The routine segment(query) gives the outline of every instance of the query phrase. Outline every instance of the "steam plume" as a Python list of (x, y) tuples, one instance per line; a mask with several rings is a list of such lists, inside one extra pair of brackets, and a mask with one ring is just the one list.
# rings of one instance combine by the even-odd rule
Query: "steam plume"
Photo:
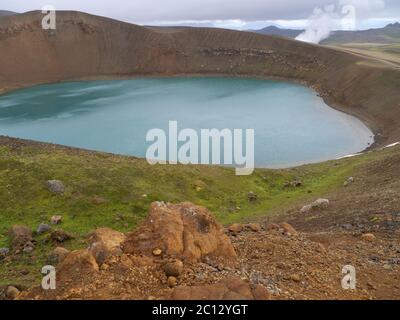
[(357, 17), (367, 17), (371, 12), (375, 12), (383, 9), (385, 6), (384, 0), (339, 0), (337, 7), (334, 4), (326, 6), (323, 8), (315, 8), (313, 14), (308, 20), (308, 25), (305, 31), (298, 36), (296, 40), (317, 44), (330, 36), (331, 32), (336, 29), (343, 30), (355, 30), (357, 25)]

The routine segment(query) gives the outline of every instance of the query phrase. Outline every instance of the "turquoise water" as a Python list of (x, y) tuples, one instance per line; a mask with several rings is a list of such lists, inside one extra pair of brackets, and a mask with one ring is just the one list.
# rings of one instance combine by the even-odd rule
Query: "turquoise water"
[(73, 82), (32, 87), (0, 96), (0, 135), (5, 135), (107, 152), (144, 157), (150, 143), (145, 140), (147, 130), (154, 128), (168, 129), (168, 121), (177, 120), (179, 129), (190, 128), (198, 130), (211, 128), (224, 129), (253, 128), (255, 132), (255, 162), (257, 166), (274, 167), (283, 167), (331, 159), (362, 151), (373, 141), (372, 132), (357, 119), (328, 107), (314, 91), (301, 85), (277, 81), (236, 78), (144, 78), (146, 79)]

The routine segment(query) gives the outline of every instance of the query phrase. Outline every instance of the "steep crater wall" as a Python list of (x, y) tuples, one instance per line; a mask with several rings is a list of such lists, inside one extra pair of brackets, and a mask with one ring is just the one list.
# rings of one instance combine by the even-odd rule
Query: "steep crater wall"
[(57, 30), (52, 31), (42, 30), (41, 23), (43, 15), (39, 12), (30, 12), (23, 15), (4, 17), (0, 20), (0, 92), (43, 83), (74, 80), (129, 77), (148, 75), (166, 76), (188, 74), (248, 76), (285, 79), (302, 82), (316, 89), (331, 106), (359, 117), (367, 123), (377, 134), (377, 144), (390, 143), (400, 140), (400, 70), (350, 54), (323, 47), (275, 37), (271, 37), (247, 32), (208, 28), (187, 28), (183, 27), (169, 28), (144, 27), (77, 12), (57, 12)]

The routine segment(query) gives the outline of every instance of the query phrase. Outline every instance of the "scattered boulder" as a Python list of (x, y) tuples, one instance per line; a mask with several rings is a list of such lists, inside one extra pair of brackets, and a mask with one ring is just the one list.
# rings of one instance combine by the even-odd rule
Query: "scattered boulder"
[(180, 260), (176, 260), (174, 261), (165, 263), (164, 268), (163, 268), (166, 275), (166, 276), (170, 277), (169, 276), (177, 277), (182, 274), (183, 270), (183, 262)]
[(236, 254), (228, 236), (224, 233), (224, 229), (209, 212), (206, 208), (200, 207), (188, 202), (177, 204), (166, 204), (162, 202), (152, 202), (149, 215), (145, 222), (135, 231), (129, 235), (123, 245), (123, 250), (125, 253), (152, 256), (156, 247), (162, 251), (163, 255), (193, 262), (203, 261), (207, 257), (211, 259), (228, 264), (236, 262)]
[(295, 188), (303, 186), (303, 182), (299, 179), (296, 179), (290, 182), (285, 182), (284, 185), (285, 188), (295, 187)]
[(22, 250), (22, 252), (27, 253), (28, 253), (28, 254), (33, 252), (35, 248), (35, 245), (31, 242), (27, 242), (29, 243), (26, 243)]
[(9, 235), (11, 239), (12, 243), (13, 249), (18, 250), (22, 250), (27, 244), (30, 245), (33, 241), (31, 229), (25, 226), (17, 225), (13, 225), (9, 231)]
[(249, 192), (247, 196), (249, 201), (252, 202), (254, 202), (258, 200), (258, 196), (253, 192)]
[(353, 183), (354, 182), (354, 178), (353, 177), (349, 177), (344, 183), (344, 187), (346, 187)]
[(310, 204), (305, 206), (301, 209), (301, 213), (307, 213), (318, 210), (323, 210), (328, 208), (330, 203), (328, 199), (319, 199)]
[(126, 236), (122, 233), (108, 228), (99, 228), (92, 232), (88, 235), (89, 251), (93, 254), (96, 259), (97, 263), (100, 265), (106, 261), (109, 256), (118, 256), (122, 255), (122, 251), (121, 247), (123, 242), (126, 240)]
[(292, 181), (291, 184), (293, 187), (300, 187), (304, 184), (303, 183), (300, 179), (296, 179)]
[(252, 288), (249, 284), (242, 280), (237, 278), (228, 278), (218, 283), (196, 286), (177, 286), (172, 292), (170, 298), (172, 300), (244, 300), (265, 299), (269, 299), (269, 294), (259, 286)]
[(39, 235), (47, 232), (51, 230), (51, 226), (47, 224), (41, 223), (38, 227), (36, 231), (37, 234)]
[(304, 206), (303, 206), (300, 212), (303, 214), (307, 214), (308, 213), (313, 209), (312, 206), (313, 205), (306, 205)]
[(159, 248), (155, 248), (152, 250), (152, 254), (157, 257), (157, 256), (161, 256), (162, 252), (163, 251)]
[(243, 231), (244, 229), (244, 225), (242, 224), (237, 223), (230, 225), (228, 228), (229, 232), (234, 233), (232, 234), (237, 234)]
[(256, 223), (250, 223), (246, 225), (245, 228), (249, 230), (254, 232), (258, 232), (262, 230), (262, 228), (260, 224)]
[(289, 223), (283, 223), (281, 224), (280, 225), (281, 230), (282, 229), (284, 234), (288, 236), (294, 236), (298, 235), (298, 232), (294, 229), (293, 225), (292, 227)]
[(9, 248), (7, 248), (3, 247), (5, 248), (0, 248), (0, 261), (6, 258), (6, 257), (9, 253)]
[(74, 238), (71, 234), (63, 230), (56, 230), (52, 231), (49, 238), (50, 238), (50, 240), (56, 243), (62, 243), (66, 241), (70, 240)]
[(77, 277), (84, 278), (93, 273), (99, 271), (99, 267), (94, 257), (87, 249), (82, 249), (84, 250), (79, 250), (70, 252), (59, 265), (57, 274), (61, 280), (69, 280)]
[(363, 240), (367, 242), (372, 242), (376, 240), (376, 236), (374, 234), (370, 233), (365, 233), (367, 234), (364, 234), (361, 236), (362, 240)]
[(330, 201), (327, 199), (318, 199), (312, 203), (312, 207), (314, 208), (323, 209), (327, 209), (329, 207)]
[(169, 277), (168, 278), (167, 283), (170, 288), (176, 287), (178, 283), (178, 281), (176, 277), (172, 276), (171, 276)]
[(50, 221), (52, 225), (57, 225), (61, 223), (63, 219), (64, 218), (60, 215), (55, 215), (51, 217)]
[(62, 262), (65, 258), (70, 252), (70, 251), (62, 247), (56, 247), (55, 249), (51, 251), (47, 258), (47, 263), (54, 266), (57, 265)]
[(6, 290), (6, 297), (9, 299), (13, 300), (15, 299), (19, 296), (20, 292), (16, 287), (12, 286), (8, 286)]
[(65, 192), (65, 187), (62, 181), (58, 180), (48, 180), (46, 183), (47, 187), (49, 190), (51, 192), (55, 194), (61, 194)]

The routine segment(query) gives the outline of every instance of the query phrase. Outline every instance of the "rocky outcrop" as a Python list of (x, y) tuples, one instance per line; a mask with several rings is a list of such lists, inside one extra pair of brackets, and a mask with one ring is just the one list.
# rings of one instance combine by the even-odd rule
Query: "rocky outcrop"
[(47, 259), (47, 263), (54, 266), (64, 261), (64, 260), (68, 255), (70, 252), (70, 251), (62, 247), (57, 247), (48, 255)]
[(310, 204), (305, 206), (301, 209), (301, 213), (306, 214), (312, 212), (324, 210), (328, 208), (330, 204), (329, 200), (327, 199), (317, 199), (317, 200)]
[(236, 254), (229, 238), (225, 234), (223, 228), (206, 209), (188, 202), (175, 205), (161, 202), (154, 202), (151, 206), (150, 213), (145, 222), (134, 232), (129, 235), (123, 246), (123, 252), (133, 254), (143, 254), (149, 256), (153, 256), (155, 248), (161, 251), (160, 257), (174, 257), (185, 261), (196, 262), (207, 260), (211, 260), (219, 263), (230, 264), (234, 263), (236, 258)]
[(88, 239), (89, 246), (89, 250), (93, 255), (96, 259), (97, 263), (101, 264), (105, 262), (107, 258), (111, 255), (122, 255), (121, 244), (126, 240), (126, 236), (122, 233), (108, 228), (99, 228), (89, 234)]
[(94, 257), (88, 250), (84, 249), (70, 252), (59, 265), (57, 274), (60, 280), (67, 280), (71, 278), (75, 278), (78, 276), (83, 278), (95, 272), (99, 272), (99, 267)]

